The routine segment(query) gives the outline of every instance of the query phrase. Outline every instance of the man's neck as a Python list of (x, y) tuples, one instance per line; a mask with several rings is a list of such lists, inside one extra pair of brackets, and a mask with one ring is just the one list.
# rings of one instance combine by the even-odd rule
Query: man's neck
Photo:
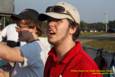
[(26, 42), (28, 43), (38, 40), (38, 37), (34, 35), (33, 34), (33, 38), (28, 39)]
[(55, 46), (55, 48), (57, 55), (60, 61), (61, 60), (62, 60), (65, 54), (69, 52), (75, 45), (75, 42), (71, 40), (67, 40), (69, 41), (64, 41), (59, 44), (60, 45)]

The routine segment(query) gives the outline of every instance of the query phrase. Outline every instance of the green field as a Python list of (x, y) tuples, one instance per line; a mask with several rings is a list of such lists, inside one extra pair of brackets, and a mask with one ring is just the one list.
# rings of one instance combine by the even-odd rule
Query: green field
[[(115, 40), (109, 40), (111, 39), (106, 40), (108, 39), (104, 40), (93, 40), (93, 39), (89, 41), (86, 40), (85, 43), (83, 39), (82, 42), (85, 46), (86, 45), (96, 48), (104, 48), (104, 50), (107, 50), (105, 51), (112, 53), (110, 52), (115, 52)], [(83, 33), (80, 35), (84, 36), (88, 37), (86, 36), (98, 35), (107, 34), (103, 32), (99, 33), (101, 32), (90, 33), (92, 32), (85, 32), (87, 33)]]
[(103, 32), (81, 32), (80, 36), (85, 36), (98, 35), (107, 34), (109, 33)]
[(105, 51), (112, 53), (110, 52), (115, 52), (115, 41), (107, 40), (100, 40), (102, 41), (96, 40), (90, 40), (92, 41), (85, 42), (84, 45), (86, 45), (96, 48), (104, 48), (104, 50), (107, 50)]

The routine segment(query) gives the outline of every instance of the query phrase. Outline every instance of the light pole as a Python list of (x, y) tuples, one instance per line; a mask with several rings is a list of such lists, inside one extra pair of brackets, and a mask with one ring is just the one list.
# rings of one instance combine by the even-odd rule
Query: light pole
[(106, 33), (108, 29), (108, 16), (106, 12), (105, 14), (105, 29)]

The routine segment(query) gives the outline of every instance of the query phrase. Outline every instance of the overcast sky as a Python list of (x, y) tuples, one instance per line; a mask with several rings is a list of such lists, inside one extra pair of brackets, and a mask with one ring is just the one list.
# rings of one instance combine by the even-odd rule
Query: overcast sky
[(39, 13), (40, 11), (40, 13), (45, 11), (46, 7), (49, 5), (53, 5), (58, 2), (61, 1), (66, 1), (70, 3), (76, 7), (79, 11), (81, 19), (82, 20), (86, 22), (92, 23), (95, 22), (103, 22), (107, 19), (106, 18), (109, 20), (115, 20), (115, 0), (15, 0), (15, 13), (19, 13), (21, 11), (26, 8), (31, 8), (36, 9)]

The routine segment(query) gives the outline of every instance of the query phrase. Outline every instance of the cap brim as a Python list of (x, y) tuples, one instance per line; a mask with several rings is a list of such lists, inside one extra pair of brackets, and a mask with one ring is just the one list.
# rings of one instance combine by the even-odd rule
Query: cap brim
[(49, 12), (51, 13), (47, 13), (41, 14), (39, 16), (39, 20), (44, 21), (49, 19), (49, 18), (62, 19), (67, 18), (73, 20), (69, 15), (59, 13)]
[(18, 15), (14, 14), (12, 14), (11, 17), (13, 19), (20, 19), (20, 17)]
[(11, 18), (14, 19), (20, 19), (18, 20), (22, 19), (25, 19), (24, 16), (13, 14), (12, 14)]

